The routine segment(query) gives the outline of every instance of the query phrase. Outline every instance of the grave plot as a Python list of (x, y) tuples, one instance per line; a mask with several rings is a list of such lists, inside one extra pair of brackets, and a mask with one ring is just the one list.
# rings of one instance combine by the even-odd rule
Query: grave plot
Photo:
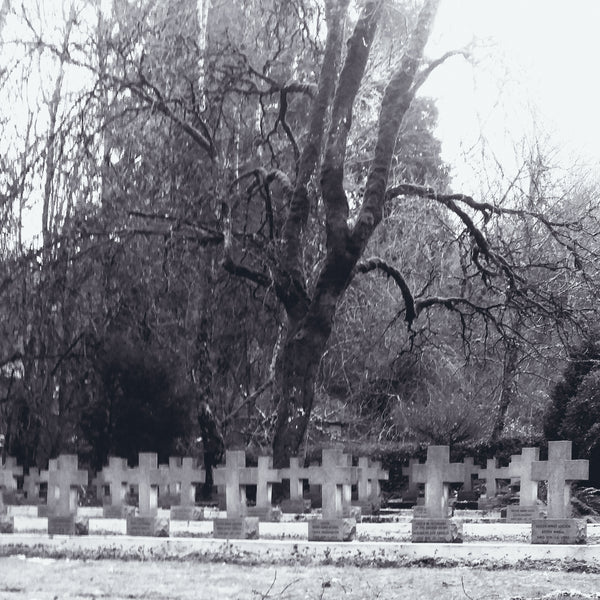
[(425, 504), (416, 511), (412, 523), (412, 542), (462, 542), (462, 524), (450, 518), (448, 502), (449, 496), (449, 483), (464, 482), (464, 465), (460, 463), (449, 463), (449, 446), (429, 446), (427, 453), (427, 460), (425, 464), (415, 466), (414, 476), (416, 483), (425, 483)]
[(176, 506), (171, 506), (170, 515), (171, 520), (179, 520), (192, 521), (201, 520), (204, 514), (203, 509), (195, 505), (196, 488), (205, 482), (206, 475), (203, 469), (198, 467), (196, 459), (189, 457), (181, 458), (177, 457), (169, 459), (169, 469), (168, 473), (169, 483), (169, 489), (173, 488), (176, 495), (179, 496), (179, 502)]
[(47, 507), (48, 535), (87, 535), (89, 531), (89, 523), (87, 517), (77, 517), (79, 489), (88, 484), (88, 472), (78, 469), (78, 457), (74, 455), (60, 455), (58, 458), (50, 461), (48, 471), (41, 472), (41, 479), (48, 483)]
[(213, 536), (219, 538), (235, 539), (237, 538), (246, 539), (258, 537), (258, 517), (247, 517), (246, 490), (246, 456), (244, 451), (226, 451), (226, 463), (224, 467), (220, 467), (214, 470), (213, 477), (215, 485), (221, 485), (225, 487), (226, 493), (226, 518), (218, 518), (213, 520)]
[(23, 469), (17, 466), (15, 459), (11, 457), (7, 457), (4, 464), (0, 464), (0, 533), (12, 533), (14, 530), (14, 518), (8, 515), (4, 502), (4, 492), (15, 492), (17, 488), (16, 477), (22, 475)]
[(322, 453), (322, 465), (309, 467), (309, 483), (321, 485), (322, 503), (322, 519), (311, 519), (308, 524), (308, 539), (316, 541), (349, 541), (355, 537), (356, 529), (356, 519), (344, 516), (344, 506), (349, 506), (352, 483), (356, 476), (355, 468), (348, 464), (348, 457), (339, 449), (328, 450), (324, 449)]
[(511, 478), (517, 478), (519, 481), (519, 505), (509, 505), (506, 510), (506, 522), (513, 523), (525, 522), (530, 523), (535, 519), (540, 518), (540, 506), (538, 502), (538, 481), (532, 480), (532, 464), (539, 460), (539, 448), (523, 448), (521, 454), (512, 456), (508, 472)]
[(589, 464), (588, 460), (571, 460), (571, 441), (550, 441), (548, 445), (548, 461), (534, 461), (531, 465), (531, 478), (534, 482), (547, 481), (547, 519), (533, 519), (532, 524), (532, 544), (580, 544), (585, 543), (587, 536), (587, 528), (586, 521), (582, 519), (573, 519), (570, 500), (571, 492), (571, 482), (578, 480), (584, 480), (588, 478)]
[(158, 517), (158, 493), (159, 485), (164, 482), (163, 472), (158, 467), (158, 456), (154, 453), (139, 453), (139, 465), (129, 471), (129, 482), (138, 486), (138, 510), (136, 514), (128, 514), (127, 519), (127, 535), (138, 536), (169, 537), (169, 519)]

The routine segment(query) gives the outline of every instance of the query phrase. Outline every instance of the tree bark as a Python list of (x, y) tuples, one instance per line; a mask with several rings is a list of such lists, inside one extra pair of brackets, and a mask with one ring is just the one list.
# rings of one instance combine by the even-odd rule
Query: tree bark
[[(285, 467), (291, 455), (297, 454), (303, 442), (313, 406), (315, 387), (319, 364), (327, 346), (338, 304), (352, 278), (355, 267), (381, 217), (391, 160), (400, 126), (414, 94), (413, 85), (439, 0), (427, 0), (419, 16), (417, 27), (409, 41), (398, 71), (391, 80), (383, 98), (375, 156), (367, 181), (363, 204), (357, 224), (351, 232), (348, 223), (349, 208), (343, 184), (344, 166), (348, 136), (352, 120), (352, 108), (362, 80), (381, 11), (381, 1), (366, 2), (352, 35), (333, 101), (331, 118), (321, 171), (321, 191), (325, 209), (327, 254), (312, 295), (308, 297), (305, 311), (288, 311), (288, 332), (277, 363), (273, 397), (277, 404), (277, 417), (273, 442), (274, 463), (276, 467)], [(288, 218), (289, 236), (300, 235), (300, 218), (295, 226)]]

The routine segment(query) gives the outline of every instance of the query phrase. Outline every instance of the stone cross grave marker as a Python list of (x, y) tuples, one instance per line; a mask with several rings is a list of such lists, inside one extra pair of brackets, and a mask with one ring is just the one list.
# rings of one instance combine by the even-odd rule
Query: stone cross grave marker
[(179, 504), (171, 507), (171, 519), (180, 520), (200, 520), (203, 516), (203, 510), (195, 505), (196, 490), (196, 486), (205, 482), (206, 475), (203, 469), (198, 467), (196, 459), (192, 457), (170, 457), (169, 462), (169, 485), (171, 493), (175, 493), (179, 495)]
[(28, 501), (38, 504), (40, 499), (40, 482), (42, 481), (39, 468), (29, 467), (28, 474), (24, 476), (23, 490)]
[(0, 513), (3, 505), (3, 497), (2, 495), (3, 491), (17, 491), (17, 484), (16, 477), (22, 475), (23, 471), (22, 467), (17, 466), (16, 459), (13, 457), (7, 457), (4, 464), (0, 464)]
[[(197, 465), (197, 461), (192, 457), (171, 457), (169, 460), (169, 471), (170, 489), (181, 496), (179, 506), (195, 506), (196, 486), (204, 483), (206, 478), (204, 470)], [(170, 485), (174, 483), (174, 490)]]
[(369, 457), (359, 457), (358, 463), (357, 474), (358, 501), (362, 511), (366, 514), (373, 511), (373, 509), (378, 510), (380, 505), (380, 498), (381, 492), (380, 481), (389, 479), (389, 475), (387, 470), (382, 469), (380, 461), (371, 461)]
[(547, 481), (547, 507), (548, 519), (532, 519), (532, 533), (531, 540), (533, 544), (576, 544), (585, 543), (587, 538), (587, 525), (584, 519), (571, 519), (571, 507), (570, 498), (572, 481), (588, 479), (589, 473), (589, 462), (585, 460), (571, 460), (572, 445), (570, 441), (549, 441), (548, 446), (548, 461), (533, 461), (531, 468), (531, 477), (533, 481)]
[(425, 483), (425, 513), (428, 518), (447, 518), (448, 510), (449, 483), (462, 483), (464, 479), (464, 463), (449, 463), (449, 446), (428, 446), (426, 463), (416, 465), (414, 471), (416, 483)]
[(217, 538), (258, 538), (258, 517), (247, 517), (246, 488), (249, 478), (246, 473), (246, 456), (244, 451), (228, 450), (226, 454), (225, 466), (214, 469), (213, 474), (214, 485), (224, 486), (226, 491), (226, 504), (227, 518), (213, 519), (213, 536)]
[(520, 487), (519, 496), (519, 506), (509, 505), (507, 508), (507, 522), (530, 522), (539, 516), (537, 499), (538, 495), (538, 482), (532, 480), (532, 463), (539, 460), (539, 448), (528, 447), (530, 448), (523, 448), (520, 455), (512, 455), (508, 470), (510, 478), (518, 478)]
[(249, 515), (254, 515), (269, 519), (271, 518), (272, 504), (272, 484), (281, 482), (281, 475), (278, 469), (273, 469), (273, 464), (272, 457), (268, 456), (258, 456), (258, 466), (247, 468), (241, 475), (241, 481), (247, 485), (256, 485), (256, 502), (255, 509), (248, 512)]
[(571, 460), (572, 445), (571, 441), (549, 441), (548, 446), (548, 461), (536, 461), (532, 463), (531, 478), (534, 482), (547, 481), (548, 489), (548, 497), (547, 506), (549, 519), (565, 519), (571, 516), (570, 498), (571, 494), (571, 482), (578, 480), (586, 480), (589, 475), (589, 460)]
[(15, 459), (8, 456), (3, 466), (0, 463), (0, 533), (14, 533), (14, 517), (6, 514), (6, 509), (3, 498), (4, 490), (13, 491), (17, 489), (16, 477), (22, 474), (22, 468), (17, 466)]
[(246, 497), (245, 482), (243, 483), (241, 479), (241, 474), (246, 468), (246, 456), (244, 451), (227, 450), (226, 453), (226, 461), (224, 467), (217, 467), (213, 472), (213, 480), (215, 485), (225, 486), (226, 492), (226, 510), (228, 518), (239, 518), (246, 515)]
[(479, 475), (481, 468), (477, 465), (474, 464), (474, 459), (471, 457), (466, 457), (463, 462), (464, 466), (464, 476), (463, 485), (460, 491), (467, 492), (472, 492), (473, 488), (473, 475)]
[(78, 487), (88, 485), (88, 472), (83, 470), (78, 470), (78, 457), (75, 455), (61, 455), (56, 459), (49, 460), (49, 467), (47, 471), (42, 471), (41, 478), (48, 483), (48, 496), (47, 501), (49, 514), (60, 516), (68, 516), (76, 513), (78, 504)]
[(129, 482), (138, 485), (138, 509), (139, 515), (145, 517), (156, 516), (158, 509), (158, 495), (159, 485), (163, 482), (164, 476), (163, 472), (158, 468), (158, 457), (156, 453), (139, 453), (138, 466), (129, 470)]
[(88, 484), (88, 471), (78, 470), (78, 457), (74, 455), (59, 455), (58, 459), (50, 459), (48, 471), (42, 471), (41, 476), (42, 481), (46, 481), (48, 485), (47, 505), (48, 515), (48, 535), (73, 535), (77, 534), (84, 535), (89, 532), (88, 520), (76, 516), (78, 504), (78, 488)]
[(496, 458), (487, 459), (486, 469), (480, 469), (479, 478), (485, 480), (486, 498), (491, 499), (497, 495), (497, 480), (502, 479), (509, 479), (511, 476), (509, 471), (509, 467), (498, 467)]
[[(124, 516), (126, 511), (126, 503), (125, 501), (131, 476), (131, 470), (128, 468), (126, 459), (115, 457), (109, 457), (109, 461), (108, 466), (104, 466), (101, 472), (96, 478), (96, 484), (103, 487), (108, 485), (109, 491), (109, 503), (103, 507), (103, 513), (105, 517), (113, 517), (120, 518)], [(104, 501), (104, 494), (102, 498)]]
[(539, 461), (539, 448), (528, 447), (530, 448), (523, 448), (520, 455), (512, 455), (509, 467), (509, 476), (518, 478), (520, 482), (519, 506), (531, 506), (537, 504), (538, 490), (538, 481), (532, 480), (532, 463)]
[(320, 466), (309, 466), (309, 483), (321, 485), (322, 503), (322, 520), (309, 520), (309, 540), (334, 541), (349, 541), (354, 538), (356, 531), (356, 520), (352, 518), (344, 518), (344, 508), (350, 506), (352, 484), (357, 478), (357, 469), (351, 465), (352, 457), (343, 453), (341, 449), (323, 449), (322, 454), (322, 461)]
[(309, 479), (309, 469), (300, 466), (298, 457), (291, 457), (289, 460), (289, 467), (280, 470), (280, 475), (282, 480), (289, 480), (290, 498), (282, 501), (282, 512), (288, 512), (303, 513), (306, 505), (310, 500), (305, 500), (303, 495), (304, 481)]
[(321, 485), (322, 495), (322, 513), (323, 519), (336, 519), (343, 517), (344, 496), (348, 494), (344, 492), (344, 487), (347, 488), (352, 485), (354, 468), (348, 465), (348, 458), (341, 450), (333, 449), (324, 449), (322, 452), (322, 464), (319, 466), (313, 466), (309, 467), (309, 482)]
[(138, 515), (127, 515), (126, 535), (138, 536), (169, 537), (169, 519), (158, 517), (158, 496), (159, 486), (164, 483), (164, 472), (159, 469), (157, 453), (138, 453), (138, 467), (129, 470), (128, 482), (138, 486)]
[(415, 478), (415, 471), (416, 467), (420, 464), (418, 459), (414, 458), (409, 458), (409, 466), (402, 466), (402, 475), (408, 477), (408, 485), (407, 489), (409, 492), (418, 494), (418, 484)]

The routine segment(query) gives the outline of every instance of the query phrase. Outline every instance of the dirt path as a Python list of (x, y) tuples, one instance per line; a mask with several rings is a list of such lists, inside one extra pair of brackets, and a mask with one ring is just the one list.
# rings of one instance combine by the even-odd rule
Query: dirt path
[[(14, 556), (0, 559), (0, 600), (88, 600), (93, 599), (126, 600), (215, 600), (224, 599), (355, 600), (370, 599), (445, 600), (493, 600), (541, 598), (600, 599), (600, 574), (508, 570), (494, 571), (471, 568), (391, 568), (387, 569), (286, 566), (277, 567), (245, 566), (220, 563), (55, 560)], [(558, 591), (569, 595), (557, 595)]]

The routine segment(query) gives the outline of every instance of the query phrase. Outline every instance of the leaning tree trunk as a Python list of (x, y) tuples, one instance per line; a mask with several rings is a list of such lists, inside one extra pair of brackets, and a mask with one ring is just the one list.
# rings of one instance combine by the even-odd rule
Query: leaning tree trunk
[(287, 277), (280, 277), (276, 287), (286, 309), (289, 322), (287, 336), (277, 363), (273, 398), (277, 401), (277, 419), (273, 443), (274, 465), (281, 468), (301, 447), (312, 411), (318, 367), (330, 337), (337, 306), (353, 276), (356, 267), (377, 224), (381, 221), (391, 161), (400, 126), (417, 88), (416, 77), (439, 0), (427, 0), (419, 15), (417, 25), (407, 44), (400, 66), (389, 82), (382, 102), (375, 153), (367, 179), (361, 210), (353, 229), (349, 224), (349, 207), (343, 183), (347, 143), (352, 120), (352, 109), (362, 81), (382, 7), (382, 1), (366, 2), (349, 41), (344, 65), (340, 73), (331, 109), (331, 118), (321, 170), (321, 191), (325, 214), (327, 255), (313, 292), (309, 297), (304, 285), (298, 295), (298, 254), (297, 249), (303, 225), (303, 218), (292, 219), (300, 212), (301, 197), (294, 196), (284, 234), (283, 246), (288, 251), (280, 265)]

